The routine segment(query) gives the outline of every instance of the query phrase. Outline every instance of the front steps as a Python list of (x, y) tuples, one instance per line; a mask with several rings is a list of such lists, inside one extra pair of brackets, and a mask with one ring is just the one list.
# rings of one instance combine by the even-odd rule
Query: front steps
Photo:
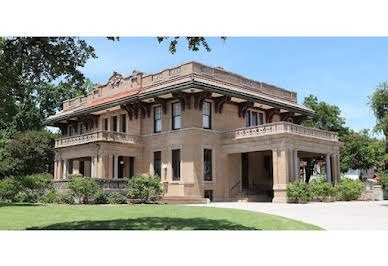
[(257, 194), (253, 192), (249, 192), (246, 190), (242, 190), (242, 191), (238, 193), (234, 198), (233, 196), (233, 200), (241, 203), (248, 202), (271, 202), (272, 200), (273, 199), (269, 196), (265, 194)]

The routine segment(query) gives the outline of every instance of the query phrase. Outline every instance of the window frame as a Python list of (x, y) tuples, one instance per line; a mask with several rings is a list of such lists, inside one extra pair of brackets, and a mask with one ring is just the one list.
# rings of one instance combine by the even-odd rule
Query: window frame
[[(171, 152), (171, 157), (172, 161), (171, 167), (172, 165), (172, 181), (180, 181), (181, 179), (181, 149), (173, 149)], [(178, 160), (174, 155), (175, 155), (178, 154), (179, 156)]]
[(104, 118), (104, 127), (105, 131), (109, 131), (109, 118)]
[(116, 116), (112, 116), (112, 131), (114, 132), (118, 132), (117, 129), (118, 131), (117, 118), (117, 114)]
[[(154, 109), (154, 133), (158, 133), (162, 132), (162, 107), (160, 106), (155, 106)], [(156, 110), (159, 109), (160, 111), (160, 119), (156, 119), (156, 114), (157, 114)], [(160, 130), (157, 130), (157, 122), (160, 121)]]
[[(204, 101), (204, 105), (207, 104), (209, 105), (208, 111), (209, 109), (209, 114), (204, 114), (204, 111), (205, 109), (203, 105), (202, 118), (202, 127), (205, 129), (211, 129), (212, 127), (212, 103), (207, 101)], [(204, 117), (207, 116), (208, 118), (208, 125), (210, 126), (206, 127), (205, 128), (204, 121)]]
[(127, 132), (127, 117), (125, 113), (123, 114), (121, 114), (120, 118), (121, 126), (120, 124), (121, 130), (120, 132), (125, 133)]
[[(249, 110), (247, 110), (245, 114), (245, 127), (251, 127), (251, 111)], [(249, 126), (248, 124), (249, 121)]]
[[(204, 148), (203, 151), (203, 181), (208, 182), (213, 182), (213, 149), (208, 148)], [(206, 163), (207, 160), (209, 165), (210, 163), (209, 170), (210, 174), (210, 178), (207, 177), (206, 168), (207, 161)], [(208, 154), (209, 156), (210, 154), (210, 158), (206, 158)]]
[[(256, 111), (251, 111), (251, 125), (253, 126), (257, 126), (258, 124), (258, 112)], [(255, 120), (254, 118), (255, 116)]]
[[(153, 154), (154, 159), (153, 160), (154, 175), (158, 175), (161, 179), (162, 169), (162, 152), (160, 151), (154, 151)], [(158, 164), (159, 166), (157, 170), (157, 167), (156, 166)], [(157, 162), (157, 158), (159, 161), (160, 162)], [(158, 158), (157, 157), (156, 155), (158, 155)], [(159, 171), (157, 171), (158, 169)]]
[[(172, 130), (180, 130), (182, 126), (182, 114), (181, 103), (179, 102), (174, 102), (176, 103), (172, 103), (171, 108), (172, 106)], [(179, 105), (179, 111), (180, 109), (179, 115), (174, 115), (174, 107), (175, 105)], [(177, 117), (179, 117), (180, 124), (178, 129), (178, 127), (176, 127), (175, 123), (175, 119)]]

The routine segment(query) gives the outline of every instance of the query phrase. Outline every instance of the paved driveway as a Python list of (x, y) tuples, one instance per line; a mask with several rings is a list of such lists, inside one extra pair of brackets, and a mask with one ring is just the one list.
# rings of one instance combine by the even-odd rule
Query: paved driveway
[(283, 204), (261, 203), (249, 202), (251, 203), (238, 203), (232, 202), (212, 203), (204, 206), (228, 208), (233, 208), (267, 213), (287, 217), (316, 225), (329, 230), (388, 230), (388, 200), (384, 201), (364, 202), (359, 201), (347, 202), (321, 203), (297, 204)]

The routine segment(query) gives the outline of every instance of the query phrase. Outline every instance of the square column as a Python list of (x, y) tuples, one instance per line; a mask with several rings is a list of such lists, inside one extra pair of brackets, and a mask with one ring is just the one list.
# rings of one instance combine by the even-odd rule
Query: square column
[(80, 162), (79, 160), (73, 160), (73, 175), (78, 175), (80, 174), (79, 170)]
[(114, 174), (113, 178), (116, 178), (114, 179), (118, 178), (118, 156), (113, 156), (114, 160), (114, 168), (113, 172)]
[(68, 164), (68, 160), (64, 160), (63, 167), (63, 179), (67, 179), (67, 174)]
[(287, 156), (288, 152), (286, 148), (276, 149), (272, 150), (273, 160), (273, 181), (274, 185), (273, 186), (274, 194), (273, 203), (287, 203), (286, 191), (288, 176), (288, 162), (289, 156)]
[(58, 160), (57, 163), (57, 170), (55, 172), (57, 175), (55, 179), (58, 180), (63, 179), (63, 167), (62, 160)]
[(58, 180), (59, 179), (58, 174), (58, 160), (55, 160), (54, 163), (54, 180)]
[(113, 178), (113, 155), (109, 155), (108, 158), (108, 166), (107, 164), (108, 168), (108, 176), (106, 177), (110, 178)]
[(330, 158), (330, 154), (326, 154), (326, 172), (327, 182), (330, 183), (331, 183), (332, 179), (331, 178), (331, 169)]
[(294, 174), (293, 172), (294, 177), (294, 181), (297, 181), (299, 178), (299, 160), (297, 152), (297, 150), (294, 150), (293, 153), (293, 158), (294, 160), (293, 159)]

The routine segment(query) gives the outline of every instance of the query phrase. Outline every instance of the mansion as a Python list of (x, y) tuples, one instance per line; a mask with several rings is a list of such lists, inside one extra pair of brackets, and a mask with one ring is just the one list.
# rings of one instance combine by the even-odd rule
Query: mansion
[(321, 155), (326, 160), (327, 180), (335, 185), (340, 179), (339, 150), (341, 145), (337, 133), (300, 126), (301, 121), (318, 116), (314, 111), (297, 103), (297, 93), (241, 76), (218, 67), (212, 67), (191, 61), (156, 73), (148, 74), (135, 70), (129, 76), (114, 72), (106, 84), (97, 86), (87, 95), (68, 100), (63, 103), (63, 111), (48, 118), (45, 125), (61, 128), (62, 137), (55, 142), (55, 164), (54, 177), (56, 182), (65, 182), (68, 175), (77, 174), (96, 179), (115, 182), (144, 173), (159, 175), (165, 191), (163, 200), (173, 202), (188, 202), (197, 203), (206, 202), (206, 198), (215, 201), (249, 200), (258, 201), (286, 202), (286, 185), (301, 177), (300, 159)]

